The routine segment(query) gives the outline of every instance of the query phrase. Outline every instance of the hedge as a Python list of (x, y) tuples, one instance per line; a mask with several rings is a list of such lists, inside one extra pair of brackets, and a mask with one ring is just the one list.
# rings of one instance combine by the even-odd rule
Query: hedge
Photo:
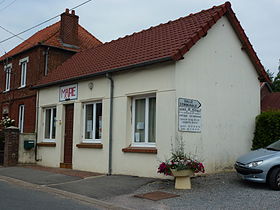
[(280, 111), (268, 111), (262, 113), (256, 117), (256, 124), (253, 142), (252, 146), (252, 150), (263, 148), (276, 141), (280, 139)]

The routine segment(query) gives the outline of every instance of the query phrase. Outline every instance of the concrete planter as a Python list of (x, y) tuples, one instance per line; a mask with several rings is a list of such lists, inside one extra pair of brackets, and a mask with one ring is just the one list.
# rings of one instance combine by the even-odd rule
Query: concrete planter
[(193, 170), (188, 169), (184, 170), (179, 170), (179, 171), (172, 169), (171, 168), (172, 173), (175, 178), (175, 189), (191, 189), (191, 182), (190, 177), (195, 174), (194, 173)]

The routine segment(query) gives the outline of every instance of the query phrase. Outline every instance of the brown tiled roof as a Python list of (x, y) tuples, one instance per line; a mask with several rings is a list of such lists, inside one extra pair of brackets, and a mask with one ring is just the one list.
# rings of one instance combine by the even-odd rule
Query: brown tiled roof
[(262, 99), (261, 104), (261, 111), (276, 110), (280, 110), (280, 92), (275, 92), (268, 94)]
[(39, 44), (41, 44), (60, 48), (68, 50), (76, 51), (80, 51), (94, 47), (98, 46), (98, 45), (102, 44), (101, 42), (81, 26), (79, 24), (78, 27), (78, 48), (74, 48), (63, 45), (59, 37), (60, 31), (60, 21), (59, 21), (50, 26), (43, 29), (39, 31), (23, 42), (1, 57), (0, 56), (0, 61), (4, 59), (12, 56), (22, 52)]
[(259, 75), (261, 81), (270, 81), (268, 77), (245, 33), (231, 8), (231, 4), (227, 1), (225, 4), (194, 14), (163, 24), (142, 31), (104, 44), (89, 50), (84, 51), (75, 55), (45, 77), (37, 84), (37, 88), (61, 83), (63, 82), (86, 78), (90, 76), (98, 75), (121, 70), (133, 68), (159, 62), (168, 61), (176, 61), (181, 59), (200, 38), (206, 35), (208, 30), (222, 17), (226, 16), (235, 30), (242, 43), (243, 49), (247, 52)]

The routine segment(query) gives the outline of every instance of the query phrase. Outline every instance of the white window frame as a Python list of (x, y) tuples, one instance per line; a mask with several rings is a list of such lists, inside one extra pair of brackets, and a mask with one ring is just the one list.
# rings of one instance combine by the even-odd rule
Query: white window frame
[[(148, 142), (148, 137), (149, 119), (149, 98), (156, 98), (156, 96), (157, 95), (153, 94), (152, 95), (138, 96), (132, 98), (132, 144), (130, 144), (134, 147), (156, 147), (156, 142)], [(145, 142), (135, 142), (135, 101), (138, 99), (145, 99), (145, 129)]]
[(18, 126), (21, 134), (22, 132), (23, 134), (24, 128), (24, 118), (25, 108), (23, 104), (22, 104), (20, 105), (19, 106), (19, 115)]
[[(43, 142), (55, 142), (56, 138), (56, 132), (55, 134), (55, 138), (52, 138), (53, 124), (53, 113), (55, 108), (56, 112), (56, 117), (57, 115), (57, 108), (55, 107), (44, 107), (43, 112), (44, 117), (43, 121), (44, 119), (43, 123), (44, 122), (43, 126), (44, 124), (43, 135), (43, 140), (44, 138)], [(50, 130), (50, 134), (49, 132), (50, 138), (45, 138), (46, 122), (46, 113), (48, 112), (46, 112), (49, 108), (51, 111), (51, 115)], [(55, 122), (56, 124), (57, 119)]]
[(6, 72), (5, 77), (5, 89), (4, 91), (6, 92), (10, 90), (11, 74), (12, 68), (12, 64), (9, 64), (4, 67), (4, 71)]
[(29, 57), (25, 57), (27, 58), (20, 59), (19, 64), (21, 67), (21, 77), (20, 88), (22, 88), (26, 86), (27, 72), (27, 64), (29, 61)]
[[(103, 125), (102, 127), (103, 121), (103, 105), (102, 101), (93, 101), (95, 102), (84, 103), (83, 106), (83, 125), (82, 138), (82, 142), (85, 143), (100, 143), (102, 142), (103, 130)], [(93, 128), (92, 139), (85, 139), (85, 135), (86, 121), (86, 105), (93, 105)], [(102, 125), (101, 123), (102, 128), (101, 135), (101, 139), (95, 139), (96, 129), (95, 130), (96, 124), (96, 104), (101, 104), (102, 108)]]

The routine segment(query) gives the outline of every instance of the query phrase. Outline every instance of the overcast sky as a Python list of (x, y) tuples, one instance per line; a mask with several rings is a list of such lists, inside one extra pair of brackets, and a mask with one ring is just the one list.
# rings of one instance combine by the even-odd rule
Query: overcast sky
[[(76, 9), (76, 13), (79, 17), (79, 23), (95, 36), (103, 42), (107, 42), (144, 29), (182, 17), (186, 16), (191, 13), (195, 13), (213, 6), (222, 4), (226, 1), (218, 0), (93, 0), (88, 3)], [(280, 0), (231, 0), (232, 7), (265, 68), (270, 70), (276, 72), (279, 64), (280, 52)], [(4, 27), (14, 33), (18, 33), (26, 29), (64, 12), (66, 8), (72, 8), (86, 1), (87, 0), (65, 0), (61, 1), (55, 0), (0, 0), (0, 26)], [(3, 55), (5, 51), (7, 52), (23, 41), (17, 38), (14, 38), (10, 40), (0, 44), (0, 55)], [(61, 19), (56, 17), (56, 19), (28, 32), (21, 35), (24, 40), (39, 30)], [(0, 28), (0, 41), (11, 36), (11, 35)]]

